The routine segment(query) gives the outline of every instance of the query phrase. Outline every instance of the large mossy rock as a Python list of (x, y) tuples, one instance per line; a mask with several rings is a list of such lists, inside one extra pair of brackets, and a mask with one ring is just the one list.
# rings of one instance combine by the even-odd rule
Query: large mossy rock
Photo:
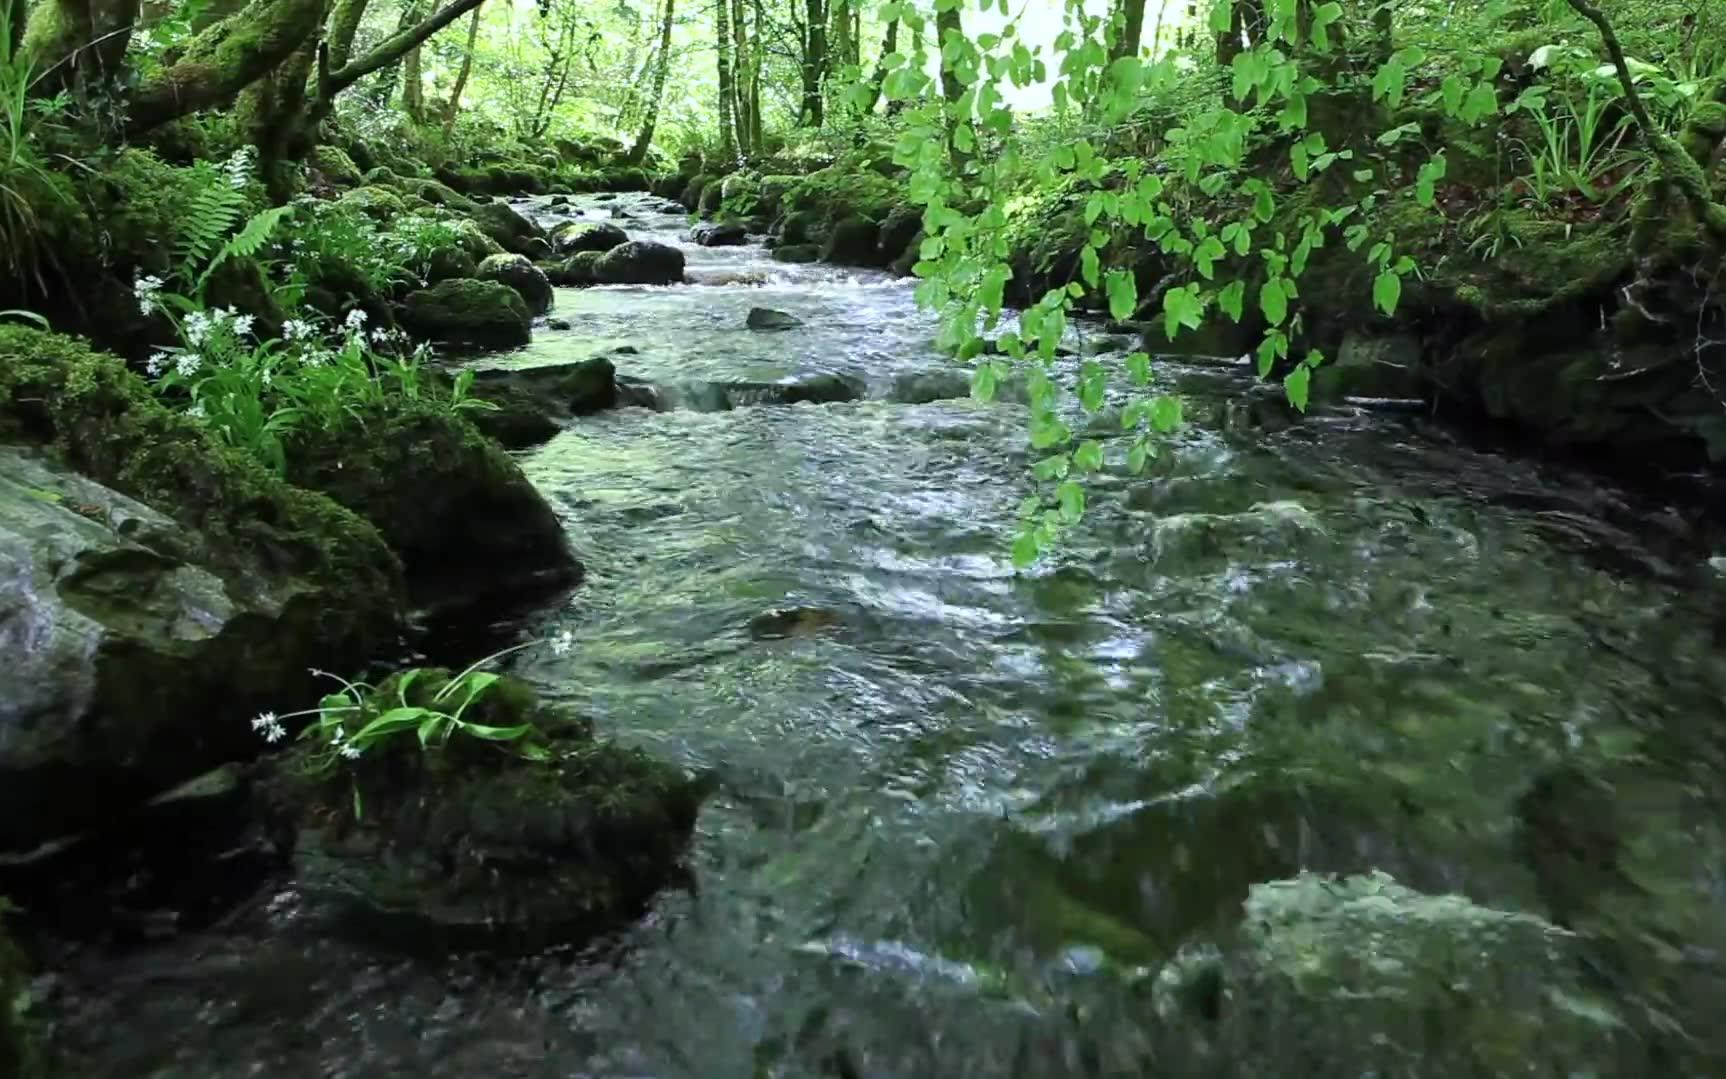
[[(44, 1074), (40, 1069), (40, 1060), (34, 1044), (34, 1033), (27, 1025), (24, 1015), (29, 987), (24, 959), (7, 937), (4, 923), (0, 920), (0, 1075), (20, 1079), (36, 1079)], [(7, 911), (4, 898), (0, 897), (0, 917)]]
[(1378, 872), (1338, 879), (1309, 875), (1252, 886), (1236, 945), (1221, 954), (1185, 953), (1158, 976), (1158, 1007), (1177, 1027), (1201, 1036), (1212, 1064), (1232, 1074), (1524, 1075), (1643, 1074), (1629, 1030), (1586, 981), (1576, 937), (1533, 916), (1480, 907), (1462, 897), (1423, 895)]
[(342, 186), (353, 187), (369, 182), (362, 177), (361, 171), (347, 152), (338, 147), (322, 144), (314, 148), (308, 158), (308, 164), (319, 173), (330, 183)]
[(685, 260), (682, 251), (668, 245), (650, 241), (631, 241), (605, 253), (595, 264), (596, 276), (601, 283), (618, 284), (668, 285), (681, 283), (684, 279)]
[(0, 840), (1, 851), (110, 821), (140, 800), (221, 762), (255, 752), (259, 743), (245, 721), (251, 713), (314, 695), (308, 668), (351, 669), (395, 645), (404, 605), (400, 564), (373, 527), (325, 497), (284, 484), (250, 458), (217, 445), (196, 425), (159, 405), (146, 385), (116, 360), (69, 339), (22, 328), (0, 328), (0, 557)]
[(372, 523), (402, 560), (412, 598), (418, 606), (442, 610), (468, 607), (494, 596), (541, 594), (579, 581), (581, 567), (569, 550), (561, 524), (547, 502), (503, 449), (441, 403), (408, 401), (364, 410), (352, 423), (333, 431), (299, 430), (290, 447), (290, 481), (325, 494)]
[(821, 249), (821, 256), (824, 261), (855, 266), (874, 266), (882, 264), (878, 244), (881, 227), (874, 221), (858, 215), (851, 215), (835, 223)]
[(543, 233), (537, 226), (505, 202), (493, 202), (479, 206), (472, 219), (485, 234), (507, 252), (532, 256), (532, 241), (544, 239)]
[(584, 287), (599, 284), (597, 265), (604, 252), (590, 250), (580, 252), (552, 266), (545, 271), (548, 277), (554, 285), (569, 287)]
[(475, 277), (482, 281), (494, 281), (508, 286), (521, 297), (531, 316), (543, 315), (552, 308), (554, 298), (551, 283), (544, 272), (522, 255), (502, 254), (488, 257), (479, 263)]
[(363, 186), (350, 191), (337, 200), (336, 205), (371, 218), (379, 222), (386, 222), (406, 213), (407, 208), (400, 195), (390, 188), (379, 186)]
[(613, 363), (605, 357), (595, 357), (581, 362), (524, 368), (479, 369), (470, 392), (496, 406), (495, 410), (474, 413), (475, 426), (507, 448), (518, 449), (542, 443), (561, 431), (562, 421), (615, 407), (619, 399)]
[(396, 317), (403, 328), (413, 335), (454, 345), (487, 348), (511, 348), (527, 344), (531, 337), (532, 312), (516, 290), (499, 282), (457, 278), (442, 281), (428, 288), (409, 293)]
[(747, 227), (740, 222), (710, 222), (697, 225), (691, 232), (691, 238), (700, 246), (709, 247), (742, 245), (747, 242)]
[[(321, 771), (308, 748), (289, 755), (271, 789), (278, 813), (292, 835), (294, 876), (312, 911), (368, 941), (421, 950), (482, 947), (536, 948), (586, 937), (637, 916), (654, 893), (677, 879), (702, 796), (696, 783), (680, 771), (638, 752), (595, 739), (590, 724), (537, 701), (528, 686), (506, 676), (486, 689), (462, 714), (463, 720), (496, 728), (532, 727), (520, 741), (488, 742), (457, 732), (425, 751), (410, 730), (352, 763)], [(439, 702), (450, 672), (431, 670), (385, 680), (365, 705), (372, 716), (401, 703), (450, 713), (468, 696), (462, 690)]]
[(574, 221), (558, 227), (552, 234), (551, 241), (554, 252), (563, 256), (570, 256), (587, 251), (604, 253), (627, 242), (629, 238), (622, 228), (606, 222)]

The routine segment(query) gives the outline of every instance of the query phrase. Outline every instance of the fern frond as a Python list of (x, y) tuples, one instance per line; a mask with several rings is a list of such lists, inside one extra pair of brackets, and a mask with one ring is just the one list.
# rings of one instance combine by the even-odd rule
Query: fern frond
[(267, 209), (254, 214), (239, 231), (227, 240), (216, 252), (197, 280), (197, 285), (200, 290), (216, 269), (228, 259), (250, 257), (261, 251), (282, 220), (292, 213), (292, 206), (281, 206)]
[(180, 266), (180, 276), (187, 281), (193, 279), (204, 262), (211, 257), (224, 237), (229, 234), (242, 217), (246, 204), (245, 194), (231, 185), (223, 174), (213, 169), (207, 169), (204, 183), (193, 198), (178, 226), (174, 250)]

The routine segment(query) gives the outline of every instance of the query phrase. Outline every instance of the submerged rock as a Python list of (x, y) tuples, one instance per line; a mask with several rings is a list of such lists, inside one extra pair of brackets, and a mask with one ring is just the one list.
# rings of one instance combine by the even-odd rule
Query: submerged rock
[(465, 608), (500, 596), (538, 594), (579, 581), (581, 566), (569, 551), (561, 525), (548, 503), (499, 445), (482, 435), (468, 420), (433, 402), (401, 401), (386, 409), (369, 408), (340, 430), (299, 430), (290, 449), (290, 481), (325, 494), (372, 522), (403, 562), (411, 595), (421, 607), (437, 609)]
[(683, 279), (685, 260), (682, 252), (672, 246), (650, 241), (631, 241), (606, 252), (594, 265), (599, 282), (610, 284), (668, 285), (681, 283)]
[(475, 425), (507, 448), (518, 449), (542, 443), (557, 434), (567, 419), (615, 407), (619, 400), (614, 367), (609, 359), (598, 357), (580, 362), (529, 368), (493, 369), (477, 371), (472, 394), (497, 406), (496, 410), (474, 413)]
[(772, 256), (776, 261), (799, 264), (813, 263), (820, 260), (820, 248), (813, 244), (784, 244), (773, 249)]
[(802, 320), (786, 312), (768, 308), (752, 307), (746, 317), (746, 324), (748, 328), (756, 330), (778, 330), (795, 328), (804, 324)]
[(708, 247), (741, 245), (747, 242), (747, 229), (742, 223), (705, 223), (698, 225), (692, 230), (691, 237), (698, 245)]
[(1204, 1035), (1211, 1059), (1247, 1074), (1329, 1074), (1345, 1061), (1350, 1074), (1412, 1074), (1446, 1075), (1577, 1074), (1648, 1074), (1632, 1063), (1637, 1052), (1625, 1025), (1584, 981), (1575, 937), (1531, 915), (1483, 908), (1462, 897), (1423, 895), (1378, 872), (1335, 880), (1310, 874), (1253, 886), (1236, 944), (1219, 954), (1188, 951), (1158, 975), (1157, 1007), (1179, 1027)]
[(315, 691), (307, 669), (352, 666), (396, 644), (403, 605), (400, 564), (371, 525), (328, 499), (282, 482), (246, 456), (217, 445), (195, 424), (162, 408), (146, 385), (115, 360), (68, 339), (15, 327), (0, 329), (0, 441), (26, 444), (0, 450), (0, 706), (0, 850), (23, 847), (111, 820), (161, 789), (260, 747), (245, 718)]
[(897, 402), (911, 404), (924, 404), (936, 401), (970, 397), (971, 393), (971, 377), (965, 372), (957, 369), (908, 372), (895, 377), (890, 398)]
[(628, 236), (620, 227), (608, 223), (579, 221), (565, 224), (554, 231), (551, 240), (554, 251), (559, 255), (567, 256), (588, 251), (603, 253), (628, 242)]
[(553, 304), (552, 284), (544, 273), (524, 256), (511, 254), (489, 256), (477, 266), (476, 280), (499, 282), (511, 288), (520, 296), (526, 305), (530, 315), (541, 315), (550, 310)]
[[(40, 1060), (34, 1045), (34, 1034), (26, 1025), (24, 1006), (28, 1000), (29, 983), (23, 957), (12, 944), (6, 935), (4, 923), (0, 921), (0, 1075), (22, 1079), (34, 1079), (43, 1074), (39, 1069)], [(6, 913), (6, 902), (0, 897), (0, 917)]]
[(531, 315), (525, 302), (516, 290), (499, 282), (457, 278), (408, 294), (397, 314), (397, 321), (409, 334), (455, 345), (479, 347), (506, 348), (526, 345), (531, 338)]
[(770, 609), (752, 618), (748, 626), (750, 636), (759, 640), (781, 639), (814, 635), (844, 624), (840, 613), (829, 608), (805, 606), (798, 607)]
[[(354, 761), (319, 759), (309, 745), (291, 755), (270, 787), (277, 816), (291, 838), (295, 883), (313, 911), (367, 940), (426, 950), (487, 946), (533, 949), (587, 937), (638, 915), (655, 892), (676, 881), (702, 796), (696, 783), (672, 766), (595, 738), (588, 723), (537, 701), (527, 685), (506, 676), (491, 684), (462, 709), (463, 721), (521, 733), (515, 738), (485, 740), (455, 731), (424, 749), (414, 731), (404, 731)], [(438, 700), (449, 684), (450, 672), (431, 670), (387, 679), (367, 701), (361, 723), (403, 704), (449, 715), (470, 699), (465, 688)]]

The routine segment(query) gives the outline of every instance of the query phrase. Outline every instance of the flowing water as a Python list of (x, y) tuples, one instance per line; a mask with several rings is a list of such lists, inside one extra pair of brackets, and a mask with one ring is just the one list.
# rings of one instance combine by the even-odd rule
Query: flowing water
[[(1297, 423), (1237, 367), (1163, 362), (1157, 378), (1185, 401), (1188, 424), (1143, 477), (1098, 480), (1085, 521), (1044, 566), (1016, 575), (1005, 557), (1029, 459), (1020, 407), (958, 397), (907, 284), (867, 272), (777, 265), (759, 248), (687, 249), (694, 285), (559, 291), (555, 313), (574, 328), (547, 331), (508, 364), (564, 362), (604, 351), (673, 405), (716, 400), (711, 387), (839, 374), (863, 390), (860, 401), (820, 405), (620, 410), (586, 419), (521, 461), (563, 516), (591, 572), (587, 585), (530, 631), (574, 630), (580, 647), (565, 658), (530, 653), (517, 670), (621, 739), (716, 777), (690, 856), (697, 887), (663, 894), (645, 921), (578, 954), (432, 963), (373, 955), (308, 932), (285, 891), (204, 934), (74, 967), (59, 991), (69, 1013), (56, 1034), (81, 1076), (1040, 1076), (1149, 1074), (1173, 1027), (1154, 1017), (1146, 978), (1179, 952), (1226, 940), (1252, 884), (1313, 872), (1386, 871), (1411, 888), (1533, 914), (1577, 930), (1598, 991), (1629, 1027), (1664, 1046), (1662, 1074), (1719, 1074), (1722, 1033), (1712, 1018), (1726, 995), (1726, 678), (1719, 578), (1672, 515), (1588, 478), (1470, 448), (1420, 418), (1333, 407)], [(1261, 1046), (1215, 1057), (1207, 1074), (1277, 1074)], [(628, 200), (631, 233), (672, 240), (686, 225)], [(789, 311), (805, 325), (768, 334), (743, 327), (750, 306)]]

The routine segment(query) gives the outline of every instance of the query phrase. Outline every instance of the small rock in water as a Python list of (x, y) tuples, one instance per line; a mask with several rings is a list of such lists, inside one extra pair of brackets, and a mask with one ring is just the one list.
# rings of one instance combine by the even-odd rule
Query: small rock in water
[(758, 640), (781, 639), (793, 637), (810, 636), (840, 624), (841, 618), (838, 612), (827, 607), (798, 607), (770, 609), (752, 618), (749, 624), (750, 636)]
[(774, 309), (754, 307), (749, 310), (746, 320), (748, 328), (756, 330), (773, 330), (788, 329), (803, 325), (803, 321), (788, 313)]
[(691, 237), (698, 245), (706, 247), (740, 245), (747, 241), (747, 229), (741, 223), (705, 223), (695, 227), (691, 233)]
[(561, 318), (552, 318), (547, 320), (547, 328), (552, 330), (565, 331), (572, 329), (572, 325), (567, 319)]

